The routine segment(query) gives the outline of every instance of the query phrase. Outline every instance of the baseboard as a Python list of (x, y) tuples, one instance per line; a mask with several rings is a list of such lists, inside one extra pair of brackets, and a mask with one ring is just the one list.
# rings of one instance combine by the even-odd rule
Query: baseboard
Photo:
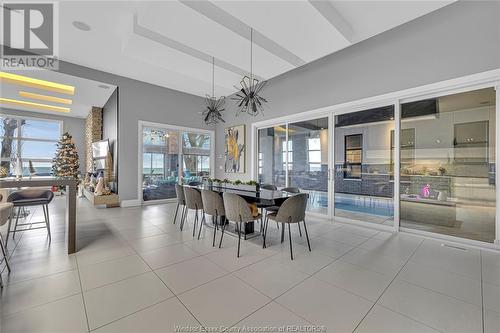
[(136, 207), (141, 206), (141, 203), (139, 199), (134, 199), (130, 200), (122, 200), (120, 204), (121, 207)]

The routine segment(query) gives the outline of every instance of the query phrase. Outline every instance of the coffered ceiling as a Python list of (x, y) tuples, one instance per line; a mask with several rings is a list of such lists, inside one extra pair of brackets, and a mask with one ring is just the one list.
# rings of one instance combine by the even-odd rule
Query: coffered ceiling
[[(62, 1), (59, 6), (60, 28), (60, 57), (67, 61), (201, 96), (211, 92), (212, 56), (215, 61), (216, 95), (229, 95), (235, 91), (234, 87), (250, 69), (250, 28), (254, 28), (253, 69), (256, 76), (262, 79), (271, 78), (395, 27), (447, 5), (453, 1), (329, 1), (325, 0), (263, 1)], [(76, 28), (82, 23), (89, 27), (86, 31)]]

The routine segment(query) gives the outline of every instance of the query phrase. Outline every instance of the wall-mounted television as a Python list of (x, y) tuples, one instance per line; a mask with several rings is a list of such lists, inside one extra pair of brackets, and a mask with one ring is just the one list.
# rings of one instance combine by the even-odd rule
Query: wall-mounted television
[(92, 143), (92, 153), (94, 164), (94, 169), (95, 171), (99, 170), (103, 170), (106, 169), (106, 159), (110, 150), (109, 141), (110, 140), (107, 139), (98, 141)]

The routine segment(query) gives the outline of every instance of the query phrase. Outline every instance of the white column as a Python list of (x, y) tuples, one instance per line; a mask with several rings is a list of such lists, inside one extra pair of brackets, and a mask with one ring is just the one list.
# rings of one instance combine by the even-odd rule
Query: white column
[(495, 178), (496, 200), (496, 208), (495, 225), (496, 223), (495, 232), (496, 233), (495, 242), (496, 246), (500, 248), (500, 185), (500, 175), (498, 167), (500, 160), (500, 151), (499, 147), (500, 139), (500, 86), (500, 82), (498, 82), (495, 88), (496, 92), (496, 102), (495, 125)]
[(329, 123), (328, 134), (329, 138), (328, 141), (329, 145), (328, 146), (328, 202), (329, 217), (333, 218), (335, 213), (335, 115), (330, 112), (329, 117), (328, 125)]
[(394, 227), (395, 231), (399, 231), (400, 225), (400, 140), (401, 118), (400, 101), (396, 100), (394, 103), (394, 119), (395, 123), (394, 138), (394, 173), (393, 194), (394, 216)]

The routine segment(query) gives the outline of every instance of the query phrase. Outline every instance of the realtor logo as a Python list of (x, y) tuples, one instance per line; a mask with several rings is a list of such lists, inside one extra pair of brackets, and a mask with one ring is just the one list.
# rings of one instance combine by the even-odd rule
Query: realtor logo
[(2, 54), (1, 69), (9, 69), (13, 70), (28, 69), (58, 69), (57, 54), (58, 49), (57, 45), (58, 37), (58, 33), (56, 15), (57, 3), (1, 3), (2, 9), (3, 26), (2, 41)]

